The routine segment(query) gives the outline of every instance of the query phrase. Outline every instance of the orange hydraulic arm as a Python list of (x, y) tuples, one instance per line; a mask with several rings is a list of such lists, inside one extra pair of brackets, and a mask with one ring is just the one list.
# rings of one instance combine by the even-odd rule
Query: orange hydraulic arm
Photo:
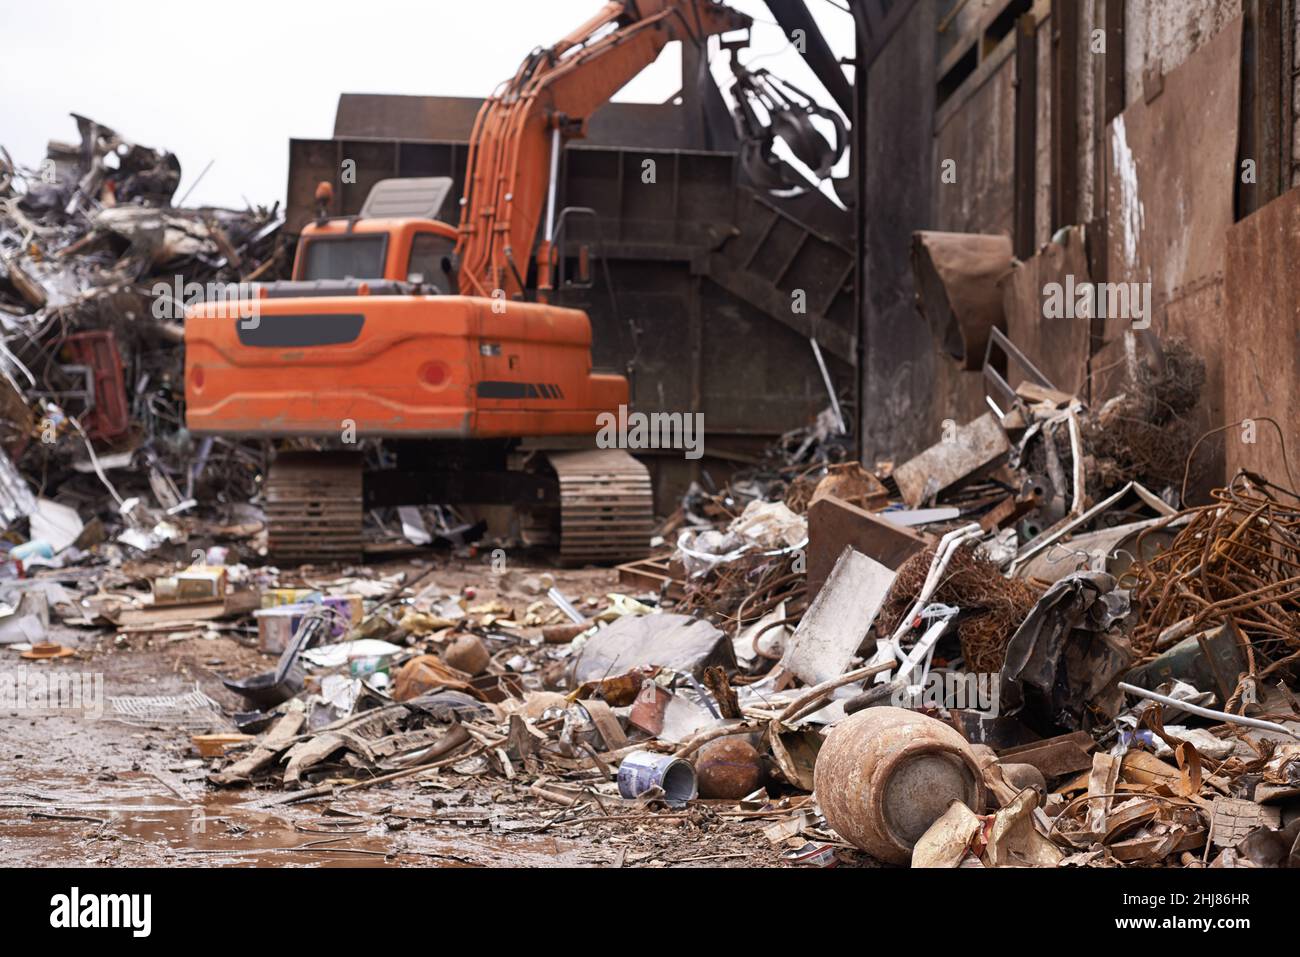
[(471, 136), (457, 247), (460, 289), (464, 294), (488, 296), (501, 289), (509, 300), (521, 295), (540, 221), (547, 221), (539, 252), (539, 297), (545, 299), (551, 285), (551, 247), (554, 210), (552, 186), (564, 139), (584, 137), (589, 116), (657, 57), (666, 44), (675, 40), (698, 43), (713, 35), (749, 27), (751, 19), (713, 0), (617, 0), (607, 3), (597, 15), (551, 48), (532, 53), (513, 78), (480, 108)]

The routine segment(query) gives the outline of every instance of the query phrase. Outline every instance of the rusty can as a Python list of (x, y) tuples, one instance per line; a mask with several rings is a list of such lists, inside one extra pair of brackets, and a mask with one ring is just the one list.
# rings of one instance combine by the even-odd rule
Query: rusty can
[(956, 799), (977, 813), (983, 812), (985, 797), (982, 776), (971, 747), (957, 731), (940, 721), (916, 712), (892, 707), (872, 707), (852, 715), (832, 728), (818, 755), (814, 775), (816, 797), (829, 824), (844, 838), (884, 863), (907, 864), (917, 841)]

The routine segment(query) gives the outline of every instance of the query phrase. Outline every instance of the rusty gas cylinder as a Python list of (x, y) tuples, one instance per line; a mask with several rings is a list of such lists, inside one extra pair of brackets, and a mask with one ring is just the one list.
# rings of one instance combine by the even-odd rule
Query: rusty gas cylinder
[(892, 707), (874, 707), (860, 711), (834, 726), (818, 754), (814, 775), (816, 797), (829, 824), (844, 838), (884, 863), (907, 864), (916, 842), (956, 799), (979, 814), (984, 810), (984, 786), (977, 762), (966, 740), (947, 724), (916, 712)]

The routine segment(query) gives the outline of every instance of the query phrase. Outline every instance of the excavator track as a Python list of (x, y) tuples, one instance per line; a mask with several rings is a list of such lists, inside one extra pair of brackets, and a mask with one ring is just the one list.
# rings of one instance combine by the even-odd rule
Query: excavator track
[(560, 560), (566, 564), (604, 564), (641, 558), (648, 554), (654, 527), (653, 498), (650, 476), (646, 468), (629, 454), (620, 450), (586, 450), (582, 451), (548, 453), (547, 458), (558, 478), (560, 489)]
[(264, 489), (265, 509), (268, 527), (268, 551), (275, 562), (359, 562), (363, 553), (363, 466), (360, 454), (343, 452), (283, 452), (277, 455), (268, 473)]
[[(359, 454), (340, 452), (281, 452), (270, 468), (264, 490), (270, 556), (275, 562), (314, 563), (361, 561), (364, 552), (363, 529), (364, 502), (362, 461)], [(563, 564), (607, 564), (646, 557), (654, 527), (652, 486), (648, 470), (627, 453), (618, 449), (547, 453), (547, 460), (556, 474), (559, 490), (559, 558)]]

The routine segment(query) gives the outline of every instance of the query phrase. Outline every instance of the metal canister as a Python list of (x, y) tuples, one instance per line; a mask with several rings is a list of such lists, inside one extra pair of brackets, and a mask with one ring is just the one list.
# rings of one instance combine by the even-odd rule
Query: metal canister
[(618, 770), (617, 780), (620, 794), (625, 798), (633, 799), (656, 787), (663, 789), (665, 803), (679, 805), (697, 797), (697, 783), (695, 771), (690, 763), (669, 754), (661, 754), (645, 751), (636, 751), (626, 756)]
[(741, 799), (761, 786), (766, 775), (763, 761), (757, 749), (739, 734), (711, 741), (699, 749), (694, 764), (701, 796), (710, 799)]
[(971, 748), (961, 735), (943, 722), (913, 711), (890, 707), (875, 707), (860, 711), (834, 726), (818, 754), (814, 775), (816, 797), (829, 824), (846, 840), (884, 862), (906, 864), (917, 841), (956, 799), (977, 813), (983, 812), (985, 799), (982, 775)]

